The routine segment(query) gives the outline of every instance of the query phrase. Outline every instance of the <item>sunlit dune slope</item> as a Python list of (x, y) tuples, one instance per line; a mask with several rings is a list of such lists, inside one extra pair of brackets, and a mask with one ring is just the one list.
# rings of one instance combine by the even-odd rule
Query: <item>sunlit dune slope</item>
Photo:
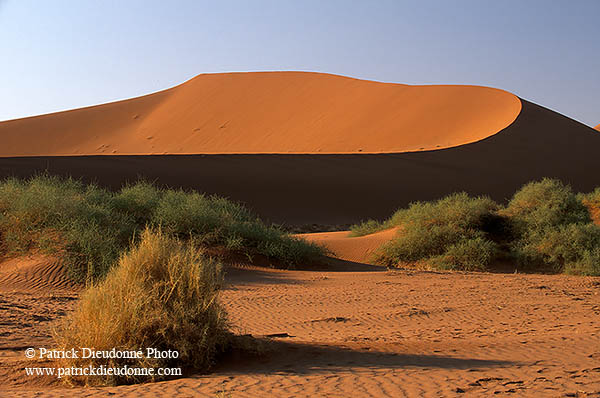
[(502, 130), (515, 120), (521, 109), (521, 101), (515, 96), (502, 90), (473, 86), (413, 86), (367, 81), (327, 74), (302, 72), (256, 72), (248, 73), (204, 74), (171, 89), (142, 97), (113, 103), (0, 123), (0, 156), (70, 155), (91, 154), (164, 154), (299, 153), (382, 153), (416, 151), (453, 147), (481, 140)]
[(595, 129), (600, 131), (600, 124), (596, 126)]
[(350, 236), (350, 231), (329, 232), (301, 234), (297, 235), (305, 240), (316, 243), (325, 247), (330, 251), (332, 256), (339, 259), (353, 262), (366, 263), (370, 262), (375, 251), (395, 237), (399, 228), (392, 228), (386, 230), (363, 236), (355, 237)]

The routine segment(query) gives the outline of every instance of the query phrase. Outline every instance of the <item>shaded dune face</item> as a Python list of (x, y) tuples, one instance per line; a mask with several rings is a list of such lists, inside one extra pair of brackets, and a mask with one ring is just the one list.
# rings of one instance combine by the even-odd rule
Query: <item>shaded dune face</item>
[(327, 74), (303, 72), (256, 72), (200, 75), (177, 87), (146, 96), (113, 103), (0, 123), (1, 156), (24, 156), (102, 154), (187, 154), (314, 153), (393, 153), (448, 148), (478, 141), (494, 134), (511, 124), (521, 111), (521, 102), (515, 95), (497, 89), (473, 86), (413, 86), (367, 81)]
[(191, 189), (224, 196), (244, 202), (261, 216), (272, 221), (289, 225), (315, 223), (340, 225), (370, 218), (385, 219), (396, 209), (413, 201), (437, 199), (450, 193), (463, 190), (472, 194), (486, 194), (499, 201), (507, 200), (524, 183), (545, 177), (559, 178), (579, 191), (589, 191), (600, 184), (597, 171), (600, 167), (600, 134), (589, 127), (533, 103), (522, 101), (523, 109), (516, 121), (501, 132), (479, 142), (442, 150), (392, 154), (284, 155), (177, 155), (151, 156), (85, 156), (0, 158), (0, 175), (28, 176), (41, 171), (84, 178), (115, 189), (127, 181), (133, 181), (142, 176), (161, 185)]

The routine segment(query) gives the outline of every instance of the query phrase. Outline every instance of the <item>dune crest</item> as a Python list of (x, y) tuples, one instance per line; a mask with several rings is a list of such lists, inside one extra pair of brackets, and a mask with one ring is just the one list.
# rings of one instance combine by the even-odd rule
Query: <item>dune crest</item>
[(0, 150), (0, 156), (36, 156), (110, 154), (166, 154), (335, 153), (388, 153), (430, 150), (453, 147), (481, 140), (498, 132), (512, 123), (521, 112), (521, 101), (514, 95), (498, 89), (474, 86), (414, 86), (368, 81), (327, 74), (306, 72), (253, 72), (247, 73), (202, 74), (174, 88), (141, 97), (107, 104), (4, 122), (0, 123), (0, 134), (3, 144)]

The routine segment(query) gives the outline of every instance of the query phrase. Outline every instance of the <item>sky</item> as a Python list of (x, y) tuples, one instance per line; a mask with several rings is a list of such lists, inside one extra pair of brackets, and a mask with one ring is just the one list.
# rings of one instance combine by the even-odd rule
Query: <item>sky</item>
[(177, 85), (201, 73), (238, 71), (291, 70), (324, 72), (372, 80), (410, 84), (471, 84), (501, 88), (592, 126), (600, 124), (600, 0), (441, 0), (437, 1), (357, 0), (151, 1), (124, 0), (120, 1), (0, 0), (0, 121), (75, 108), (139, 96)]

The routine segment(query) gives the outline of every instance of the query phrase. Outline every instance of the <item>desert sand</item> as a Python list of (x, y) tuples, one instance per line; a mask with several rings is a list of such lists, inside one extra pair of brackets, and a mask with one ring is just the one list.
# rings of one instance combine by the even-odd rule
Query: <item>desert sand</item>
[(368, 81), (327, 74), (303, 72), (257, 72), (249, 73), (202, 74), (176, 87), (146, 96), (113, 103), (0, 123), (1, 156), (79, 155), (88, 154), (145, 154), (318, 153), (382, 153), (415, 151), (451, 147), (477, 141), (496, 133), (513, 122), (521, 110), (521, 101), (515, 96), (499, 89), (471, 86), (412, 86)]
[(596, 126), (595, 129), (600, 131), (600, 124)]
[(297, 235), (307, 240), (318, 244), (328, 249), (333, 257), (349, 262), (368, 264), (374, 251), (395, 237), (398, 232), (398, 228), (393, 228), (364, 236), (352, 237), (349, 231), (342, 231), (304, 234)]
[[(544, 177), (560, 178), (582, 192), (600, 185), (593, 170), (600, 170), (600, 135), (589, 127), (501, 90), (470, 86), (412, 86), (372, 82), (324, 74), (290, 72), (201, 75), (177, 87), (143, 97), (98, 106), (0, 123), (0, 175), (25, 177), (41, 172), (78, 177), (115, 189), (142, 176), (164, 186), (194, 189), (244, 202), (264, 218), (289, 226), (310, 224), (343, 225), (370, 218), (384, 219), (398, 208), (416, 200), (430, 200), (461, 190), (504, 201), (525, 182)], [(263, 356), (225, 357), (211, 374), (141, 385), (104, 388), (65, 388), (54, 380), (24, 376), (24, 348), (51, 345), (51, 330), (73, 307), (81, 290), (70, 282), (56, 258), (36, 256), (0, 260), (0, 397), (124, 396), (149, 397), (229, 396), (233, 398), (264, 396), (291, 397), (399, 397), (514, 396), (525, 397), (600, 396), (600, 338), (597, 321), (600, 311), (600, 278), (541, 275), (392, 271), (365, 264), (374, 250), (398, 231), (389, 230), (363, 237), (350, 238), (347, 231), (307, 234), (303, 237), (327, 246), (332, 256), (325, 265), (308, 264), (305, 271), (272, 270), (238, 262), (227, 265), (226, 287), (221, 297), (235, 331), (265, 340), (269, 349)], [(273, 334), (288, 336), (268, 339)]]
[[(206, 396), (250, 397), (265, 396), (290, 397), (380, 397), (384, 396), (407, 397), (515, 396), (526, 397), (598, 396), (600, 392), (600, 338), (597, 321), (600, 311), (600, 279), (566, 276), (392, 271), (365, 265), (348, 273), (343, 262), (310, 271), (279, 271), (236, 264), (227, 267), (227, 285), (221, 297), (235, 331), (267, 340), (267, 351), (261, 356), (226, 357), (209, 375), (189, 375), (180, 379), (141, 385), (104, 388), (65, 388), (51, 379), (33, 378), (23, 374), (22, 367), (33, 364), (24, 358), (22, 350), (30, 346), (51, 345), (50, 335), (53, 324), (72, 309), (79, 291), (69, 287), (53, 269), (52, 263), (25, 258), (26, 267), (0, 265), (1, 315), (4, 330), (0, 338), (0, 397), (68, 397), (72, 396), (175, 397)], [(287, 338), (265, 338), (271, 334), (287, 334)], [(62, 287), (51, 287), (47, 278), (54, 273), (53, 282)], [(354, 256), (340, 250), (342, 258)]]

